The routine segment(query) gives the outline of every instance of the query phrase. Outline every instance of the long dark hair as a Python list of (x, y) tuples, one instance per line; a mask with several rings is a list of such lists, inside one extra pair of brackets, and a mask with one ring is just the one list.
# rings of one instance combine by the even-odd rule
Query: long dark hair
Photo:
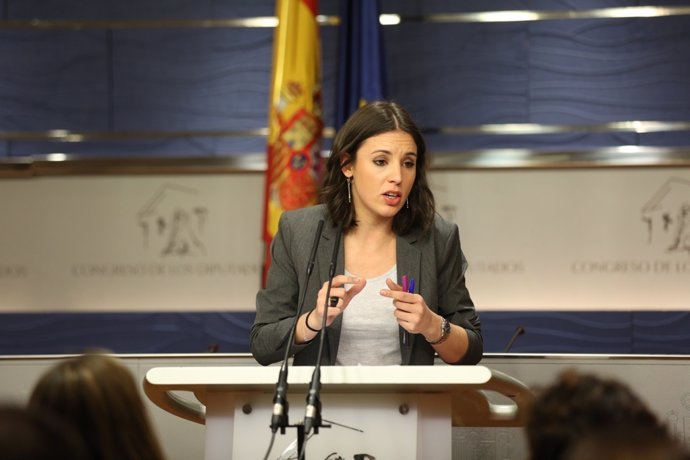
[(90, 353), (62, 360), (44, 374), (34, 388), (30, 397), (28, 407), (38, 410), (49, 411), (74, 424), (82, 435), (94, 459), (107, 460), (164, 460), (164, 453), (154, 431), (134, 377), (126, 366), (116, 357), (98, 353)]
[(426, 174), (428, 166), (428, 157), (426, 153), (426, 145), (419, 129), (405, 109), (395, 102), (377, 101), (365, 105), (357, 110), (345, 123), (335, 136), (327, 163), (325, 176), (320, 193), (320, 201), (326, 205), (331, 218), (336, 225), (341, 225), (346, 232), (357, 225), (356, 211), (347, 198), (347, 181), (342, 171), (343, 167), (355, 161), (358, 150), (363, 142), (374, 136), (391, 131), (402, 131), (411, 135), (417, 148), (416, 177), (408, 199), (409, 207), (403, 207), (393, 219), (393, 231), (399, 235), (403, 235), (415, 229), (425, 232), (429, 230), (433, 222), (435, 207), (434, 197), (428, 185)]

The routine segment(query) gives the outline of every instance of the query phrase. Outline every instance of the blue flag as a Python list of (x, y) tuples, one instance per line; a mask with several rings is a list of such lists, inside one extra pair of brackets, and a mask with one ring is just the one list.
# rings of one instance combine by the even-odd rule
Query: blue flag
[(338, 70), (335, 126), (337, 130), (356, 109), (365, 103), (385, 98), (385, 74), (383, 45), (379, 20), (380, 10), (378, 0), (341, 0), (341, 7), (338, 50)]

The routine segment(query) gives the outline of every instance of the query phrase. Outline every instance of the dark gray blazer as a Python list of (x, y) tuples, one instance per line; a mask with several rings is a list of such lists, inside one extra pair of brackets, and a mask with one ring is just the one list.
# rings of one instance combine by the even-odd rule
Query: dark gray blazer
[[(256, 318), (251, 330), (250, 341), (252, 354), (259, 363), (266, 365), (282, 360), (298, 306), (306, 289), (303, 312), (314, 309), (318, 291), (329, 278), (329, 270), (337, 229), (333, 224), (324, 204), (282, 213), (279, 228), (271, 247), (272, 262), (269, 270), (265, 289), (259, 291), (256, 298)], [(461, 250), (458, 227), (436, 214), (432, 230), (426, 235), (413, 233), (397, 237), (397, 277), (407, 274), (416, 280), (416, 289), (431, 309), (467, 331), (469, 340), (469, 348), (466, 354), (457, 364), (477, 364), (483, 355), (483, 343), (480, 330), (480, 322), (465, 284), (466, 260)], [(405, 365), (430, 365), (434, 363), (435, 352), (422, 335), (411, 334), (409, 344), (403, 346), (401, 329), (401, 363)], [(328, 327), (322, 359), (322, 365), (334, 365), (337, 354), (342, 320), (340, 316)], [(295, 365), (315, 365), (320, 339), (319, 335), (308, 344), (292, 345)], [(325, 221), (312, 274), (307, 283), (306, 270), (319, 219)], [(335, 275), (344, 273), (343, 244), (341, 239)]]

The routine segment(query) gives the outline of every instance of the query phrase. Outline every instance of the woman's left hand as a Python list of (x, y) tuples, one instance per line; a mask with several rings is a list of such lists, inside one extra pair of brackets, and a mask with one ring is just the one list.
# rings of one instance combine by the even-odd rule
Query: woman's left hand
[(386, 279), (386, 283), (389, 289), (383, 289), (379, 292), (382, 296), (391, 298), (395, 307), (394, 314), (400, 326), (411, 333), (427, 335), (434, 335), (437, 331), (435, 319), (439, 316), (431, 311), (420, 294), (405, 292), (402, 287), (390, 279)]

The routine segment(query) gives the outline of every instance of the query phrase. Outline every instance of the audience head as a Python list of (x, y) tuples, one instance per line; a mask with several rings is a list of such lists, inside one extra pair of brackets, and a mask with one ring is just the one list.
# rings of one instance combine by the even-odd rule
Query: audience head
[(52, 460), (56, 459), (87, 460), (95, 459), (89, 456), (83, 439), (72, 424), (67, 423), (48, 411), (38, 411), (12, 406), (1, 406), (0, 411), (0, 457), (4, 460)]
[(137, 385), (132, 374), (117, 358), (103, 354), (90, 353), (64, 360), (45, 373), (35, 387), (29, 401), (29, 407), (38, 410), (50, 410), (60, 417), (73, 423), (83, 436), (94, 459), (113, 460), (159, 460), (163, 459), (162, 451), (149, 419)]
[(673, 439), (665, 433), (625, 424), (600, 430), (586, 435), (572, 446), (563, 456), (563, 460), (690, 460), (690, 455), (682, 447), (679, 440)]
[(581, 374), (573, 370), (568, 370), (560, 375), (556, 382), (548, 387), (536, 397), (528, 415), (526, 430), (531, 460), (556, 460), (563, 459), (566, 452), (582, 440), (603, 430), (621, 428), (630, 433), (641, 430), (656, 438), (670, 440), (670, 436), (666, 428), (629, 387), (618, 381), (587, 374)]

